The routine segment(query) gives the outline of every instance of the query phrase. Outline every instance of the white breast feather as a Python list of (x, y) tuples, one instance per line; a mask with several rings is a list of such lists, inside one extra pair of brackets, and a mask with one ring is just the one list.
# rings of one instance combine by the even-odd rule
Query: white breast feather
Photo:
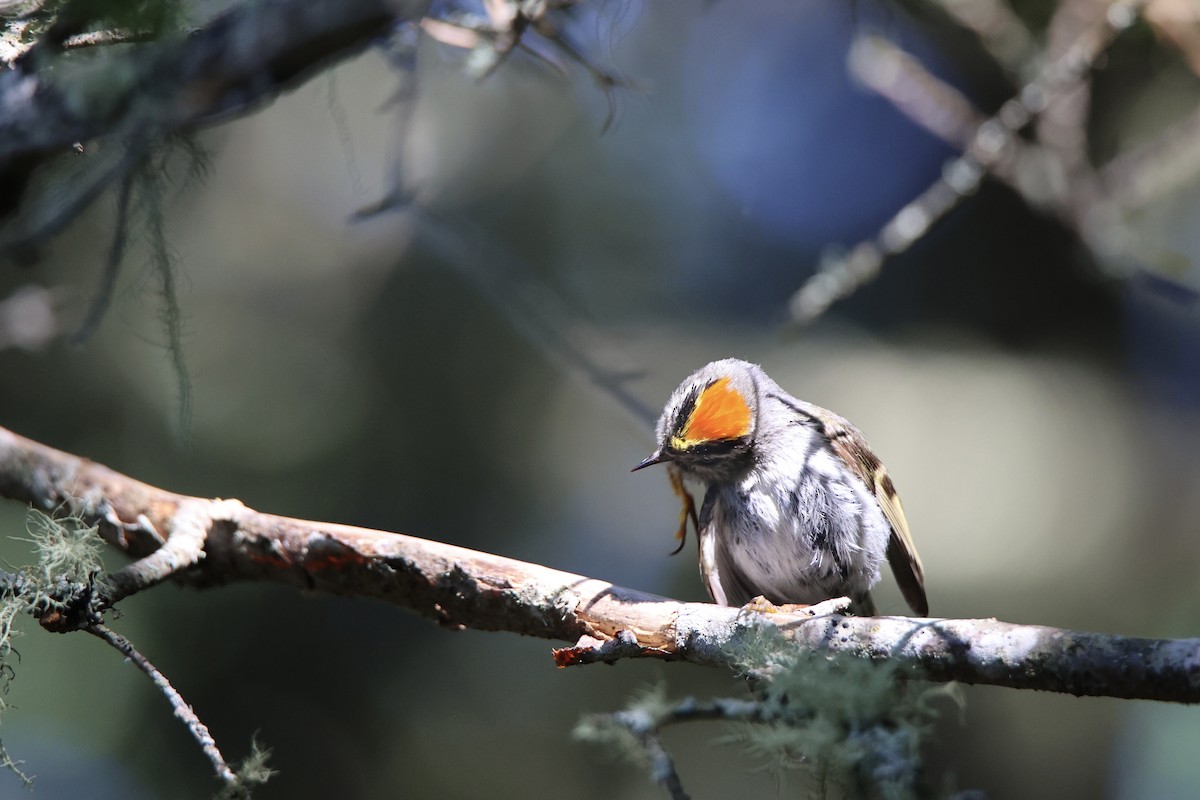
[[(890, 527), (869, 489), (829, 449), (820, 435), (806, 426), (792, 425), (779, 432), (768, 450), (776, 455), (768, 462), (758, 461), (758, 468), (737, 484), (723, 487), (717, 498), (717, 535), (703, 545), (724, 547), (750, 587), (778, 602), (812, 603), (839, 594), (861, 594), (877, 581)], [(820, 546), (813, 546), (814, 534)], [(774, 530), (782, 536), (768, 535)]]

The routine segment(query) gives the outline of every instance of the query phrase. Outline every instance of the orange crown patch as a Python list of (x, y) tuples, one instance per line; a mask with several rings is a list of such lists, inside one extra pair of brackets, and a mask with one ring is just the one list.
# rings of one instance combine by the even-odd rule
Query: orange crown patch
[(705, 389), (697, 399), (694, 409), (679, 435), (672, 443), (683, 448), (707, 442), (737, 438), (747, 435), (750, 430), (750, 410), (743, 396), (732, 386), (729, 377), (719, 379)]

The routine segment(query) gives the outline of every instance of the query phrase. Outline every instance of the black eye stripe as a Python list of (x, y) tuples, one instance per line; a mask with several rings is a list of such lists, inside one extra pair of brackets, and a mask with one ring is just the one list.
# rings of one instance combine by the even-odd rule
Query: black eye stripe
[(681, 406), (678, 414), (674, 422), (673, 429), (673, 433), (679, 433), (691, 417), (702, 393), (716, 383), (715, 379), (702, 386), (694, 386), (690, 389)]
[(691, 446), (686, 451), (689, 458), (704, 461), (720, 459), (746, 450), (749, 444), (748, 438), (743, 437), (733, 439), (717, 440)]

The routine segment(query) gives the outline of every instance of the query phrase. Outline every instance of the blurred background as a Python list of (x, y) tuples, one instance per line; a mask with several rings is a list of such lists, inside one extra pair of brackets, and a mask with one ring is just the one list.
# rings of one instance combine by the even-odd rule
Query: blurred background
[[(466, 74), (463, 51), (426, 37), (384, 45), (331, 70), (254, 115), (201, 133), (210, 162), (203, 180), (165, 193), (190, 392), (186, 410), (162, 319), (163, 297), (137, 224), (112, 307), (88, 342), (68, 342), (98, 286), (114, 223), (114, 197), (103, 197), (32, 265), (0, 270), (4, 315), (26, 314), (0, 350), (0, 425), (175, 492), (236, 498), (261, 511), (401, 531), (535, 562), (690, 601), (706, 599), (691, 547), (669, 558), (678, 507), (663, 474), (628, 472), (651, 448), (650, 422), (679, 380), (707, 361), (733, 355), (760, 362), (787, 390), (853, 419), (893, 472), (926, 566), (931, 612), (1153, 637), (1200, 635), (1200, 316), (1197, 311), (1200, 182), (1180, 166), (1158, 175), (1116, 227), (1068, 218), (991, 178), (866, 284), (806, 327), (789, 325), (790, 299), (823, 264), (873, 236), (958, 153), (852, 76), (846, 62), (856, 36), (883, 35), (989, 115), (1030, 75), (1015, 71), (945, 14), (914, 4), (828, 0), (650, 4), (633, 1), (585, 3), (562, 25), (590, 62), (628, 80), (610, 96), (567, 59), (562, 73), (519, 52), (483, 81)], [(172, 679), (234, 760), (257, 732), (279, 774), (258, 797), (663, 797), (643, 771), (569, 737), (582, 714), (619, 708), (637, 687), (664, 680), (671, 695), (741, 695), (742, 685), (714, 669), (645, 663), (556, 671), (546, 642), (498, 633), (450, 633), (396, 608), (272, 586), (237, 585), (199, 593), (168, 586), (126, 600), (114, 622)], [(1200, 712), (1186, 707), (968, 687), (963, 714), (946, 703), (928, 761), (956, 785), (1006, 797), (1190, 798), (1200, 780)], [(38, 777), (35, 798), (192, 798), (212, 789), (207, 763), (147, 680), (94, 639), (49, 636), (29, 624), (0, 733), (8, 750)], [(1200, 87), (1184, 47), (1141, 20), (1098, 63), (1080, 159), (1100, 165), (1163, 135), (1195, 113)], [(696, 798), (804, 796), (805, 782), (762, 771), (706, 723), (666, 733), (685, 784)], [(1018, 6), (1037, 43), (1053, 39), (1052, 3)], [(23, 536), (24, 508), (0, 503), (0, 524), (10, 537)], [(32, 561), (27, 542), (5, 539), (0, 556), (13, 565)], [(878, 594), (883, 613), (906, 612), (888, 574)], [(0, 772), (0, 797), (22, 797), (17, 779)], [(588, 379), (589, 364), (625, 377), (618, 383)], [(48, 296), (62, 316), (37, 316)]]

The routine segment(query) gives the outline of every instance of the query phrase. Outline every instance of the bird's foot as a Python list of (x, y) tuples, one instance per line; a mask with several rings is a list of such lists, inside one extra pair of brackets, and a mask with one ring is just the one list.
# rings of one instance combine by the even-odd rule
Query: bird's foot
[(694, 499), (691, 493), (687, 491), (681, 471), (673, 464), (669, 464), (667, 470), (672, 490), (681, 501), (682, 506), (679, 518), (679, 525), (675, 535), (678, 545), (671, 555), (676, 555), (682, 550), (686, 542), (687, 527), (689, 520), (699, 534), (699, 524)]
[(844, 613), (852, 603), (849, 597), (832, 598), (815, 604), (786, 604), (776, 605), (767, 600), (764, 596), (758, 595), (742, 607), (741, 612), (746, 613), (775, 614), (789, 614), (813, 617), (840, 613)]

